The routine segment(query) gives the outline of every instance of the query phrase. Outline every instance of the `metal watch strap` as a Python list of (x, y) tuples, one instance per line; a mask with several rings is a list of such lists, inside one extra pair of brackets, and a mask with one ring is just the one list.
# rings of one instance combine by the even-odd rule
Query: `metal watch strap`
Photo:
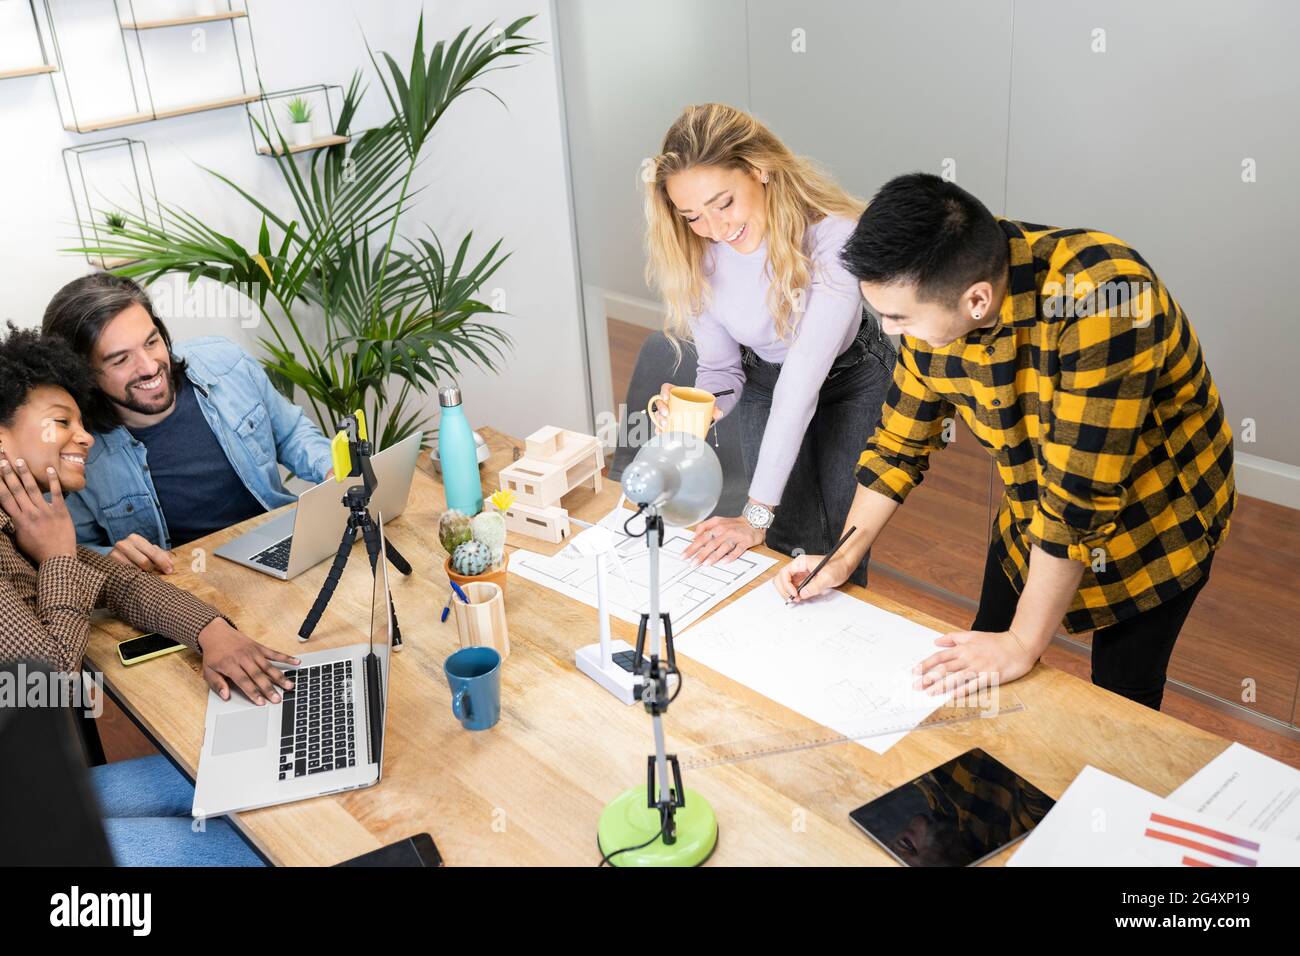
[[(753, 502), (748, 502), (742, 512), (745, 519), (750, 526), (756, 530), (765, 531), (770, 527), (774, 520), (775, 516), (773, 510)], [(753, 511), (759, 511), (766, 512), (768, 519), (765, 524), (757, 524), (751, 515)]]

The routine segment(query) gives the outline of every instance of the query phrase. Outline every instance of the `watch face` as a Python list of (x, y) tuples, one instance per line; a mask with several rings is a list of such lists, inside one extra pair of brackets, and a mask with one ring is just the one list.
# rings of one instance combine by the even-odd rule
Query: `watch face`
[(756, 504), (750, 504), (746, 506), (745, 515), (748, 522), (753, 526), (757, 528), (766, 528), (771, 522), (774, 514), (768, 509)]

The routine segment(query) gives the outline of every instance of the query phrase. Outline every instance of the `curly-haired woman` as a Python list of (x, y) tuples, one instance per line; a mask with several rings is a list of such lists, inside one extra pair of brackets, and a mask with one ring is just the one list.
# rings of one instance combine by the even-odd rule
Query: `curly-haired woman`
[[(89, 636), (91, 611), (104, 607), (133, 627), (171, 637), (203, 655), (203, 676), (214, 690), (228, 699), (232, 683), (258, 705), (280, 700), (279, 689), (292, 686), (272, 661), (294, 664), (296, 660), (250, 640), (210, 605), (148, 573), (78, 545), (63, 493), (84, 487), (86, 453), (95, 439), (82, 425), (81, 410), (89, 390), (88, 370), (61, 340), (42, 338), (34, 331), (16, 329), (12, 324), (0, 344), (0, 661), (36, 660), (65, 671), (79, 669)], [(176, 819), (188, 810), (189, 783), (161, 757), (95, 768), (95, 783), (106, 817), (110, 841), (119, 863), (256, 863), (259, 859), (224, 825), (194, 834), (187, 820)]]

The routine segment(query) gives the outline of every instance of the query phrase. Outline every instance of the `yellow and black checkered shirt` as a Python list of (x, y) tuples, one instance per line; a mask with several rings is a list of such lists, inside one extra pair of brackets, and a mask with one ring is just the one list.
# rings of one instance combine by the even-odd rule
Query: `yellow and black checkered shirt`
[(997, 323), (937, 349), (905, 334), (879, 427), (858, 460), (859, 482), (899, 502), (922, 480), (929, 454), (950, 438), (955, 410), (995, 459), (1006, 489), (990, 544), (1016, 591), (1024, 591), (1031, 547), (1087, 564), (1076, 596), (1065, 617), (1065, 630), (1077, 633), (1111, 625), (1174, 598), (1201, 578), (1209, 555), (1223, 540), (1236, 499), (1231, 433), (1197, 338), (1185, 314), (1141, 256), (1114, 236), (1090, 230), (1054, 228), (999, 219), (1009, 243), (1009, 285)]

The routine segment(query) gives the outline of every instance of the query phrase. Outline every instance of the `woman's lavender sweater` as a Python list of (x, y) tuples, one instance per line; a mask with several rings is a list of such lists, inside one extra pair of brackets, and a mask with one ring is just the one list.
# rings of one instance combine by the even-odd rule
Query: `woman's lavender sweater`
[(861, 321), (861, 298), (858, 283), (839, 263), (839, 253), (856, 224), (853, 220), (832, 216), (810, 226), (804, 236), (813, 266), (812, 282), (804, 297), (804, 310), (792, 340), (779, 339), (766, 301), (770, 280), (766, 272), (767, 240), (750, 254), (741, 254), (726, 243), (712, 243), (704, 269), (712, 292), (707, 306), (690, 324), (699, 359), (695, 386), (715, 393), (730, 388), (736, 393), (718, 399), (718, 406), (728, 414), (739, 400), (745, 383), (740, 347), (745, 344), (762, 359), (782, 365), (749, 494), (752, 499), (773, 506), (778, 505), (807, 428), (816, 408), (819, 392), (835, 359), (853, 342)]

